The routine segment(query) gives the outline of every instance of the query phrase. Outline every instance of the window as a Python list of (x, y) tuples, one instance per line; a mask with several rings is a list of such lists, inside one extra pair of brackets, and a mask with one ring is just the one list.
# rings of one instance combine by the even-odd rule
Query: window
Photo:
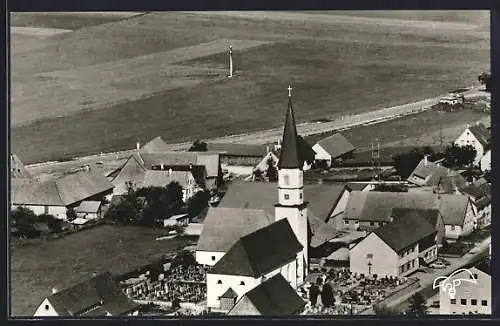
[(455, 229), (455, 225), (451, 225), (451, 227), (450, 227), (453, 232)]
[(481, 303), (482, 306), (487, 306), (487, 300), (482, 300)]
[(285, 194), (284, 196), (285, 200), (288, 200), (290, 196), (288, 195), (290, 194)]
[(215, 261), (215, 256), (213, 256), (211, 257), (212, 261)]
[(373, 254), (371, 253), (367, 253), (366, 258), (368, 259), (372, 259), (373, 258)]
[(222, 284), (222, 282), (223, 281), (219, 280), (218, 279), (217, 284)]
[(472, 305), (476, 306), (477, 304), (477, 299), (471, 299), (471, 305)]
[(284, 182), (285, 185), (289, 185), (290, 181), (289, 179), (289, 175), (285, 175), (283, 176)]
[(46, 304), (45, 306), (45, 310), (49, 310), (49, 305)]
[(414, 266), (414, 262), (412, 259), (411, 264), (411, 268), (415, 267)]
[(349, 223), (349, 221), (348, 220), (344, 220), (344, 224), (348, 225)]
[(456, 299), (450, 299), (450, 304), (456, 304)]
[(473, 274), (473, 278), (477, 280), (478, 278), (478, 274)]
[(370, 226), (374, 226), (375, 224), (376, 223), (372, 221), (371, 223), (370, 221)]
[(246, 284), (244, 283), (246, 282), (242, 281), (241, 280), (240, 285), (244, 286)]
[(461, 300), (461, 305), (466, 305), (467, 303), (467, 299), (461, 299), (460, 302)]
[(303, 199), (303, 194), (301, 192), (299, 197), (301, 198), (299, 199)]

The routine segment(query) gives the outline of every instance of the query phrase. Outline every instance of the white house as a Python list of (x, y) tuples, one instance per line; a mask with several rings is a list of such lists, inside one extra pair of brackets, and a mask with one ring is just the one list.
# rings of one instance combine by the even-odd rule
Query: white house
[(420, 265), (419, 258), (422, 258), (429, 262), (437, 258), (437, 251), (436, 232), (435, 227), (422, 218), (416, 215), (410, 215), (405, 218), (397, 219), (390, 223), (373, 231), (365, 238), (351, 248), (349, 253), (350, 257), (350, 271), (357, 274), (398, 277), (407, 275), (417, 270)]
[(327, 166), (332, 166), (331, 165), (334, 160), (351, 153), (356, 149), (342, 134), (336, 133), (319, 141), (312, 147), (315, 153), (315, 161), (324, 161)]
[(482, 171), (491, 171), (491, 150), (487, 150), (486, 152), (480, 160), (480, 167)]
[(491, 276), (490, 262), (488, 258), (476, 265), (468, 269), (472, 274), (472, 276), (466, 271), (459, 272), (452, 277), (450, 281), (466, 278), (466, 279), (475, 278), (477, 283), (460, 282), (460, 285), (455, 287), (456, 293), (454, 297), (450, 297), (449, 293), (441, 290), (439, 292), (439, 298), (440, 306), (439, 313), (442, 315), (468, 315), (472, 314), (487, 315), (491, 315), (492, 311)]
[(461, 191), (463, 194), (469, 196), (470, 199), (475, 212), (475, 228), (482, 228), (487, 226), (491, 224), (491, 188), (489, 184), (485, 184), (480, 186), (476, 185), (472, 185), (464, 188)]
[(469, 145), (473, 146), (476, 150), (476, 157), (473, 164), (479, 164), (480, 160), (484, 155), (491, 140), (491, 132), (481, 123), (477, 123), (474, 125), (468, 125), (465, 131), (456, 139), (454, 143), (458, 146), (464, 146)]
[(459, 237), (468, 235), (474, 230), (475, 212), (471, 201), (468, 196), (460, 195), (442, 194), (439, 199), (439, 210), (443, 218), (443, 221), (445, 225), (445, 237), (449, 239), (458, 239)]
[(304, 276), (299, 267), (299, 263), (302, 258), (301, 254), (303, 247), (297, 239), (287, 219), (281, 219), (268, 226), (258, 230), (239, 239), (231, 248), (212, 268), (207, 274), (207, 307), (228, 311), (233, 306), (224, 304), (221, 298), (228, 290), (235, 293), (233, 305), (245, 294), (265, 281), (280, 273), (294, 289), (303, 282)]
[(119, 287), (115, 280), (109, 272), (106, 272), (93, 277), (73, 286), (60, 291), (54, 288), (51, 295), (45, 298), (34, 313), (34, 317), (87, 317), (126, 316), (137, 315), (139, 310), (139, 305), (133, 301), (128, 299)]

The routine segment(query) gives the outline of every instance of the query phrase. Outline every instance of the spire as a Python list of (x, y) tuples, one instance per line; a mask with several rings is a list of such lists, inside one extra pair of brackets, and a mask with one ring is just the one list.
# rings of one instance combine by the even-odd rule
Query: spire
[(291, 94), (292, 89), (289, 85), (288, 90), (288, 98), (289, 96), (288, 108), (286, 116), (281, 149), (280, 157), (278, 167), (279, 169), (286, 168), (290, 169), (295, 168), (301, 168), (299, 157), (298, 145), (298, 138), (295, 121), (292, 105)]

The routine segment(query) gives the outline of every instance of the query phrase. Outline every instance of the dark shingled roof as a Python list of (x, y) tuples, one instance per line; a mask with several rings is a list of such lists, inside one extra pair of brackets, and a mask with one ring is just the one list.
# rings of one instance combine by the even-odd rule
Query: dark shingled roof
[(91, 313), (94, 309), (101, 308), (97, 313), (101, 316), (104, 312), (109, 312), (110, 315), (115, 316), (124, 315), (138, 308), (139, 305), (128, 299), (118, 286), (115, 280), (109, 272), (105, 272), (94, 277), (68, 288), (51, 295), (47, 298), (53, 307), (60, 316), (80, 316), (88, 312)]
[(413, 218), (413, 215), (415, 215), (419, 218), (422, 218), (432, 225), (436, 226), (438, 221), (439, 216), (440, 214), (438, 209), (421, 209), (401, 208), (393, 208), (391, 215), (394, 219), (403, 218), (409, 218), (407, 217)]
[(233, 299), (238, 297), (237, 293), (230, 287), (229, 289), (220, 296), (220, 298), (229, 298)]
[(491, 139), (491, 132), (481, 123), (477, 124), (476, 124), (469, 127), (470, 132), (472, 133), (481, 144), (483, 147), (487, 145)]
[(141, 149), (142, 151), (147, 153), (162, 152), (167, 151), (169, 150), (168, 145), (162, 138), (158, 136), (144, 145)]
[(328, 137), (321, 139), (318, 143), (325, 151), (329, 153), (333, 160), (343, 155), (355, 150), (355, 148), (349, 141), (346, 137), (339, 133), (336, 133)]
[(291, 97), (289, 97), (288, 109), (286, 116), (280, 155), (279, 160), (278, 166), (280, 169), (287, 168), (293, 169), (296, 168), (302, 168), (300, 161), (298, 141), (298, 137), (292, 105)]
[(448, 193), (455, 191), (455, 187), (459, 189), (465, 187), (467, 182), (464, 177), (457, 172), (432, 162), (425, 162), (425, 159), (422, 159), (407, 180), (412, 183), (419, 186), (432, 186), (434, 187), (439, 186), (439, 190), (443, 192)]
[(246, 293), (229, 313), (230, 316), (235, 313), (231, 313), (238, 310), (238, 305), (245, 303), (246, 299), (248, 299), (260, 315), (271, 316), (281, 316), (299, 314), (304, 310), (305, 303), (281, 274), (278, 274)]
[(217, 152), (222, 155), (229, 156), (252, 157), (259, 157), (263, 158), (271, 149), (271, 146), (259, 145), (247, 144), (225, 143), (207, 143), (207, 147), (208, 151)]
[(474, 267), (483, 272), (489, 275), (491, 275), (491, 262), (489, 258), (486, 258), (482, 260), (476, 265)]
[(243, 237), (234, 244), (231, 248), (213, 267), (210, 271), (210, 274), (235, 275), (259, 277), (287, 263), (296, 259), (296, 254), (304, 248), (297, 239), (291, 227), (286, 219), (282, 219)]
[(399, 252), (404, 249), (431, 235), (436, 232), (435, 225), (431, 225), (427, 220), (423, 218), (418, 214), (409, 214), (404, 218), (399, 218), (388, 224), (373, 231), (375, 234), (391, 247), (394, 251)]

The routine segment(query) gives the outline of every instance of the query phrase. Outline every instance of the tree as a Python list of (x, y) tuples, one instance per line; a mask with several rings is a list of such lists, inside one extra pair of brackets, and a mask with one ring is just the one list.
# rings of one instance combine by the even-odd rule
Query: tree
[[(158, 219), (162, 219), (170, 216), (178, 212), (183, 205), (182, 196), (183, 198), (182, 187), (176, 182), (172, 182), (164, 187), (151, 187), (141, 188), (136, 191), (134, 196), (145, 198), (145, 204), (143, 208), (139, 207), (137, 208), (137, 212), (142, 212), (138, 217), (137, 222), (142, 225), (151, 226), (155, 224)], [(130, 199), (134, 202), (134, 198)]]
[(58, 233), (62, 231), (62, 220), (58, 219), (52, 215), (48, 214), (43, 214), (38, 216), (39, 222), (44, 223), (55, 233)]
[(444, 160), (443, 165), (449, 168), (462, 167), (471, 165), (473, 163), (477, 153), (476, 149), (471, 145), (459, 146), (454, 143), (450, 144), (452, 145), (446, 147), (444, 155)]
[(398, 154), (393, 157), (393, 161), (396, 172), (400, 175), (402, 179), (407, 179), (425, 155), (417, 150), (410, 151), (412, 152)]
[(190, 217), (195, 217), (199, 215), (202, 211), (208, 207), (208, 203), (210, 199), (210, 193), (207, 191), (200, 191), (196, 193), (193, 196), (187, 200), (187, 210)]
[(425, 300), (421, 294), (417, 292), (410, 298), (409, 302), (409, 306), (406, 312), (407, 314), (408, 315), (417, 317), (421, 317), (426, 315), (428, 311), (428, 308), (425, 303)]
[(74, 209), (72, 208), (68, 208), (66, 211), (67, 220), (71, 222), (72, 221), (76, 219), (77, 217), (77, 215)]
[(268, 166), (267, 172), (266, 175), (268, 178), (270, 182), (274, 182), (278, 181), (278, 171), (275, 165), (275, 163), (273, 159), (271, 158), (269, 158), (267, 162)]
[(330, 307), (334, 305), (335, 301), (333, 293), (333, 291), (330, 284), (329, 283), (325, 283), (322, 290), (321, 295), (322, 302), (325, 307)]
[(253, 171), (253, 174), (255, 181), (264, 181), (264, 176), (263, 172), (259, 169), (257, 169)]
[(11, 212), (11, 226), (17, 228), (19, 236), (29, 238), (35, 237), (40, 233), (36, 231), (35, 224), (38, 220), (36, 214), (31, 210), (24, 207), (19, 207), (12, 211)]
[(309, 292), (309, 299), (311, 303), (311, 305), (315, 306), (317, 302), (318, 297), (320, 293), (319, 288), (316, 284), (312, 284), (310, 287)]
[(490, 74), (483, 72), (478, 76), (478, 80), (481, 84), (485, 86), (486, 91), (489, 92), (491, 91), (491, 85), (492, 79)]
[(205, 153), (208, 149), (208, 146), (206, 142), (201, 141), (201, 140), (198, 139), (194, 141), (191, 147), (190, 147), (188, 151), (195, 152), (201, 152), (205, 151)]

